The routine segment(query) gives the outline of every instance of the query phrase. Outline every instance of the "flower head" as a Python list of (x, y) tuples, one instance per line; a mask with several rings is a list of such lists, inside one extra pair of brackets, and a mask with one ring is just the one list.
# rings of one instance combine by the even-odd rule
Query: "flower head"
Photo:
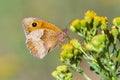
[(96, 15), (97, 14), (93, 11), (88, 11), (85, 13), (85, 17), (94, 18)]
[(81, 54), (78, 48), (80, 47), (80, 44), (77, 39), (72, 39), (69, 43), (65, 44), (62, 46), (62, 50), (60, 54), (61, 58), (60, 57), (61, 62), (65, 62), (67, 60), (71, 61), (70, 62), (75, 60), (75, 59), (81, 55)]
[(87, 24), (91, 24), (93, 20), (93, 19), (96, 15), (97, 14), (93, 11), (87, 11), (85, 15), (85, 20), (89, 23)]
[(77, 39), (73, 39), (70, 41), (70, 45), (71, 43), (75, 48), (79, 48), (81, 46)]
[(113, 24), (116, 26), (120, 27), (120, 17), (115, 18), (113, 20)]
[(72, 75), (73, 77), (72, 73), (71, 73), (66, 65), (60, 65), (62, 66), (58, 66), (55, 71), (52, 72), (52, 76), (58, 80), (72, 80)]
[(74, 31), (72, 32), (79, 31), (80, 27), (80, 20), (79, 19), (75, 19), (75, 21), (74, 19), (70, 27), (70, 30)]
[(98, 27), (101, 23), (101, 17), (99, 16), (95, 16), (94, 18), (93, 25), (94, 27)]

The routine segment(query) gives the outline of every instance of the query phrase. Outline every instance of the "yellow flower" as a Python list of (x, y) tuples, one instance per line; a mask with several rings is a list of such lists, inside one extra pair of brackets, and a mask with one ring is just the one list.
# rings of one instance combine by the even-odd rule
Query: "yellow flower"
[(107, 17), (101, 17), (101, 23), (107, 23), (108, 20)]
[(120, 26), (120, 17), (117, 17), (113, 19), (113, 24), (118, 27)]
[(64, 44), (63, 46), (62, 44), (62, 49), (66, 50), (70, 50), (74, 48), (73, 47), (71, 44)]
[(70, 30), (74, 32), (76, 31), (76, 28), (74, 26), (70, 26)]
[(79, 19), (75, 19), (72, 23), (70, 27), (70, 30), (74, 32), (78, 30), (79, 30), (80, 22), (80, 20)]
[(55, 71), (52, 72), (52, 76), (55, 78), (57, 79), (55, 80), (72, 80), (72, 75), (73, 77), (72, 73), (71, 73), (66, 65), (61, 65), (57, 67)]
[(87, 11), (85, 14), (85, 19), (89, 25), (92, 24), (93, 19), (96, 15), (97, 14), (93, 11)]
[(74, 55), (76, 56), (80, 54), (79, 50), (78, 49), (74, 49)]
[(70, 39), (70, 44), (73, 44), (79, 40), (76, 39), (72, 39), (71, 41)]
[(75, 19), (72, 23), (72, 26), (75, 26), (80, 23), (80, 20), (79, 19)]
[(87, 27), (87, 22), (85, 19), (83, 20), (80, 21), (82, 27)]
[(101, 21), (101, 17), (99, 16), (95, 16), (94, 19), (93, 25), (94, 27), (98, 27), (100, 25)]
[[(62, 51), (60, 54), (62, 58), (72, 58), (74, 56), (69, 53), (72, 53), (73, 49), (73, 45), (68, 43), (69, 44), (64, 44), (62, 47), (63, 50)], [(69, 54), (70, 54), (70, 55), (69, 56)]]
[(95, 16), (94, 19), (98, 21), (101, 21), (102, 18), (99, 16)]
[(85, 17), (94, 18), (96, 15), (97, 14), (93, 11), (88, 11), (85, 13)]
[(72, 59), (74, 55), (72, 54), (74, 53), (68, 53), (67, 55), (68, 59)]
[(62, 66), (57, 66), (56, 70), (59, 71), (67, 72), (68, 71), (68, 67), (65, 65), (60, 65)]
[(80, 44), (77, 39), (73, 39), (70, 41), (70, 45), (71, 44), (76, 48), (80, 48), (81, 45)]
[(67, 54), (66, 50), (63, 50), (60, 54), (62, 58), (66, 58)]

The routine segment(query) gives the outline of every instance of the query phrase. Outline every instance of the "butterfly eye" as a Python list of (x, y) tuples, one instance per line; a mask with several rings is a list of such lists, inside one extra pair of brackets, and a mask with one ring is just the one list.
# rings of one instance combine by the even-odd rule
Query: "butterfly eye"
[(36, 21), (35, 23), (34, 21), (32, 24), (33, 27), (36, 27), (37, 25)]

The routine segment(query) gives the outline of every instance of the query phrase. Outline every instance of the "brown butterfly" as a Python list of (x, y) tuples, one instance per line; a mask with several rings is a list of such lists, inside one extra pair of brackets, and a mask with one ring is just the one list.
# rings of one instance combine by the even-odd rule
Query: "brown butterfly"
[(37, 18), (25, 18), (23, 21), (23, 26), (26, 37), (26, 44), (31, 53), (36, 57), (41, 59), (45, 57), (45, 55), (59, 44), (65, 40), (67, 36), (67, 32), (66, 30), (62, 30), (57, 27), (56, 26), (45, 21), (41, 20)]

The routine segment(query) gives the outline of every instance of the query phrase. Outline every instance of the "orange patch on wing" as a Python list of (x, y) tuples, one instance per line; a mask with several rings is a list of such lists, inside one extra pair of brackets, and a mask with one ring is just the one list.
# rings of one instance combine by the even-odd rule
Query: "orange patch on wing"
[(53, 30), (57, 32), (61, 32), (63, 31), (54, 25), (44, 21), (43, 20), (41, 28), (45, 28)]
[[(23, 20), (23, 25), (27, 34), (28, 34), (33, 31), (35, 30), (44, 29), (45, 28), (53, 30), (57, 32), (61, 32), (63, 31), (54, 25), (45, 21), (37, 19), (38, 18), (28, 18), (30, 19), (26, 18)], [(35, 23), (37, 24), (34, 28), (32, 24)]]

